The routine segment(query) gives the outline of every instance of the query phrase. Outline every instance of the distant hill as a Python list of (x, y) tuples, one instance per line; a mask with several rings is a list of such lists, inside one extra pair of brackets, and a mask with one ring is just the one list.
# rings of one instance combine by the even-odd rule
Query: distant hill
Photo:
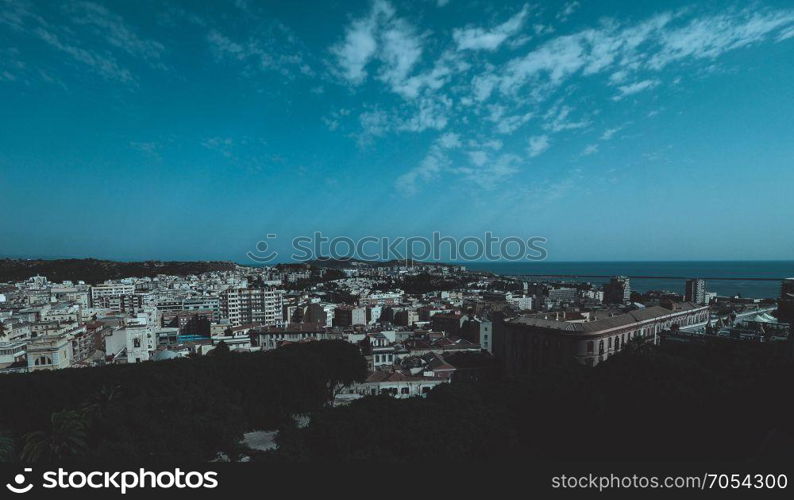
[(236, 265), (232, 262), (208, 261), (183, 262), (179, 261), (168, 262), (158, 261), (132, 262), (120, 262), (92, 259), (62, 259), (48, 260), (0, 259), (0, 282), (22, 281), (36, 275), (41, 275), (54, 282), (61, 282), (65, 280), (76, 281), (82, 280), (88, 283), (100, 283), (109, 279), (118, 279), (128, 277), (139, 277), (154, 276), (158, 274), (177, 275), (182, 276), (213, 271), (234, 270)]
[[(366, 260), (362, 260), (354, 258), (348, 259), (323, 258), (309, 261), (307, 263), (314, 267), (339, 269), (357, 267), (386, 267), (406, 265), (406, 260), (390, 260), (386, 261)], [(408, 265), (422, 265), (445, 266), (451, 267), (460, 265), (440, 262), (430, 262), (416, 261), (407, 260)]]

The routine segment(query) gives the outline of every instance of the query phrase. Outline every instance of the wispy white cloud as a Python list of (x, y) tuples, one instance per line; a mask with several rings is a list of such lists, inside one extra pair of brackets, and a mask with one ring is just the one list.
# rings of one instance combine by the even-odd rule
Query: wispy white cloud
[[(420, 37), (416, 35), (414, 27), (402, 19), (396, 19), (382, 32), (382, 47), (380, 55), (384, 63), (381, 68), (380, 79), (394, 88), (401, 87), (422, 55), (422, 46)], [(409, 93), (416, 95), (415, 90)]]
[(233, 157), (232, 149), (235, 144), (235, 140), (230, 137), (213, 136), (202, 140), (201, 144), (204, 148), (215, 151), (228, 158)]
[(518, 205), (535, 209), (541, 209), (545, 208), (550, 204), (556, 201), (564, 198), (577, 189), (583, 179), (583, 174), (581, 169), (576, 168), (572, 170), (560, 173), (551, 178), (538, 179), (537, 182), (525, 189), (520, 189), (516, 190), (510, 194), (510, 201), (511, 205)]
[(27, 72), (27, 67), (24, 61), (22, 61), (19, 49), (12, 47), (0, 48), (0, 82), (13, 82), (18, 80), (23, 73)]
[(763, 41), (785, 36), (794, 24), (794, 10), (754, 9), (748, 8), (715, 15), (685, 16), (689, 11), (674, 11), (662, 13), (635, 24), (626, 24), (613, 20), (605, 20), (601, 26), (550, 39), (525, 55), (513, 59), (506, 64), (501, 75), (498, 88), (505, 94), (515, 94), (527, 84), (545, 84), (552, 88), (557, 87), (575, 75), (593, 75), (608, 71), (612, 84), (619, 84), (637, 73), (658, 71), (673, 63), (686, 60), (711, 59), (730, 51)]
[[(65, 2), (58, 5), (61, 9), (53, 10), (41, 9), (34, 3), (23, 0), (0, 0), (0, 26), (6, 26), (19, 35), (30, 37), (63, 54), (71, 60), (81, 64), (108, 80), (133, 85), (137, 83), (137, 77), (129, 67), (120, 61), (120, 56), (142, 62), (153, 68), (166, 69), (161, 57), (165, 51), (164, 45), (158, 41), (144, 38), (125, 20), (107, 7), (87, 1)], [(38, 68), (38, 73), (43, 79), (53, 81), (46, 68)], [(50, 21), (50, 16), (65, 14), (57, 21)]]
[(451, 132), (447, 132), (440, 136), (438, 142), (439, 146), (445, 149), (451, 149), (461, 147), (462, 145), (459, 134)]
[(452, 105), (452, 100), (444, 96), (438, 96), (419, 99), (400, 114), (396, 113), (390, 113), (378, 107), (367, 109), (359, 115), (360, 133), (356, 135), (359, 145), (363, 147), (369, 145), (374, 138), (381, 137), (390, 132), (409, 132), (418, 133), (429, 129), (439, 131), (447, 128)]
[(490, 190), (495, 188), (502, 182), (511, 177), (519, 171), (522, 164), (521, 158), (517, 155), (508, 153), (500, 154), (493, 158), (486, 152), (477, 152), (483, 154), (470, 155), (470, 164), (466, 166), (460, 166), (451, 170), (455, 173), (462, 176), (463, 180), (482, 189)]
[(221, 156), (227, 162), (235, 167), (253, 172), (259, 172), (265, 169), (284, 165), (286, 159), (279, 154), (272, 153), (263, 139), (247, 136), (212, 136), (201, 140), (201, 146)]
[(493, 105), (489, 106), (490, 112), (488, 120), (495, 123), (495, 131), (500, 134), (511, 134), (517, 130), (532, 119), (535, 113), (530, 112), (519, 114), (505, 116), (505, 108), (502, 106)]
[(476, 166), (480, 167), (484, 165), (488, 162), (489, 156), (488, 152), (480, 150), (481, 151), (471, 151), (468, 153), (471, 163)]
[(762, 41), (783, 28), (789, 28), (794, 22), (794, 10), (773, 10), (748, 8), (740, 11), (696, 18), (680, 26), (667, 30), (660, 34), (659, 50), (649, 58), (648, 65), (654, 69), (660, 69), (674, 62), (687, 58), (704, 59), (716, 58), (726, 52), (738, 49)]
[(549, 149), (550, 145), (549, 135), (541, 135), (537, 136), (529, 137), (527, 153), (532, 158), (536, 157), (540, 155), (544, 152)]
[(346, 30), (344, 40), (331, 48), (331, 52), (336, 58), (342, 77), (352, 84), (357, 85), (365, 81), (368, 75), (366, 67), (375, 56), (378, 49), (378, 32), (382, 24), (394, 17), (394, 10), (390, 3), (384, 0), (375, 0), (368, 15), (365, 17), (353, 20)]
[(129, 27), (122, 17), (112, 12), (104, 6), (90, 2), (77, 2), (73, 4), (67, 4), (72, 14), (70, 19), (77, 25), (84, 25), (92, 28), (95, 34), (99, 36), (112, 46), (122, 50), (128, 54), (151, 62), (162, 68), (160, 60), (165, 48), (163, 44), (157, 41), (142, 38)]
[(604, 131), (600, 137), (600, 140), (605, 141), (611, 140), (614, 136), (617, 133), (623, 129), (623, 128), (624, 127), (620, 126), (619, 127), (609, 128)]
[(496, 153), (502, 145), (489, 141), (481, 144), (476, 142), (469, 145), (478, 146), (483, 146), (488, 149), (476, 149), (465, 151), (464, 160), (453, 161), (449, 154), (460, 149), (462, 145), (458, 134), (447, 132), (436, 139), (430, 147), (427, 154), (418, 165), (410, 169), (398, 177), (395, 183), (395, 187), (399, 193), (408, 196), (412, 196), (418, 193), (424, 183), (430, 182), (440, 177), (445, 173), (457, 176), (465, 182), (483, 189), (492, 189), (519, 171), (522, 165), (522, 159), (516, 155), (508, 153)]
[(359, 146), (363, 147), (369, 144), (373, 138), (385, 135), (390, 129), (391, 125), (389, 117), (385, 111), (378, 108), (365, 111), (358, 116), (362, 131), (358, 138)]
[(529, 12), (529, 7), (525, 4), (521, 10), (506, 21), (491, 29), (485, 29), (478, 27), (471, 27), (456, 29), (453, 32), (453, 38), (459, 50), (487, 50), (491, 51), (496, 49), (510, 37), (517, 33), (523, 25)]
[(427, 94), (432, 93), (440, 89), (448, 83), (455, 74), (465, 72), (469, 67), (467, 62), (450, 51), (442, 54), (434, 64), (432, 68), (423, 72), (419, 72), (403, 78), (393, 78), (388, 81), (393, 92), (408, 100), (414, 99), (423, 93)]
[(578, 185), (582, 177), (582, 172), (579, 168), (565, 174), (561, 179), (548, 182), (537, 191), (541, 191), (537, 199), (544, 204), (552, 202), (565, 197), (571, 191)]
[(485, 72), (475, 76), (472, 82), (474, 97), (477, 102), (481, 102), (485, 101), (489, 98), (496, 87), (500, 83), (500, 78), (495, 74), (490, 72)]
[(160, 154), (161, 146), (159, 143), (152, 141), (131, 141), (129, 144), (132, 149), (140, 152), (144, 154), (149, 157), (160, 160), (161, 158)]
[(559, 132), (567, 130), (572, 130), (586, 127), (590, 123), (587, 119), (577, 120), (573, 120), (569, 119), (570, 114), (574, 111), (573, 108), (565, 104), (557, 103), (548, 110), (544, 116), (545, 122), (543, 128), (552, 132)]
[(498, 139), (492, 139), (486, 141), (482, 143), (483, 146), (495, 150), (501, 150), (503, 146), (504, 145), (502, 141)]
[(408, 196), (415, 195), (419, 190), (421, 182), (428, 182), (437, 178), (442, 172), (450, 167), (451, 162), (448, 156), (448, 151), (460, 147), (459, 139), (447, 133), (443, 135), (432, 144), (427, 154), (419, 164), (398, 177), (395, 183), (395, 188), (402, 194)]
[(449, 120), (449, 115), (452, 105), (452, 100), (444, 96), (437, 96), (433, 98), (422, 98), (419, 100), (414, 113), (409, 118), (402, 120), (397, 127), (397, 130), (401, 130), (415, 132), (421, 132), (427, 129), (443, 130), (447, 125)]
[[(528, 6), (491, 25), (468, 25), (453, 29), (451, 37), (419, 27), (412, 15), (386, 0), (374, 0), (368, 13), (351, 21), (342, 40), (331, 48), (335, 64), (346, 82), (356, 86), (369, 79), (383, 90), (402, 97), (398, 104), (386, 105), (381, 101), (378, 121), (361, 120), (369, 138), (389, 133), (438, 131), (438, 137), (449, 130), (456, 130), (456, 143), (467, 144), (467, 152), (454, 155), (434, 142), (420, 166), (409, 169), (398, 181), (400, 192), (414, 192), (421, 183), (444, 173), (484, 186), (479, 180), (484, 172), (501, 173), (493, 178), (504, 180), (520, 170), (521, 163), (507, 158), (534, 158), (547, 150), (557, 134), (584, 133), (600, 113), (599, 105), (613, 105), (608, 97), (584, 106), (580, 91), (588, 85), (599, 85), (610, 90), (614, 102), (675, 81), (675, 75), (661, 74), (661, 70), (678, 63), (687, 64), (714, 58), (729, 51), (765, 41), (774, 42), (787, 39), (794, 28), (794, 9), (728, 8), (717, 14), (693, 8), (665, 11), (634, 22), (604, 17), (588, 28), (557, 35), (552, 26), (531, 19)], [(510, 138), (526, 132), (528, 143), (508, 140), (497, 150), (482, 145), (501, 137)], [(573, 15), (583, 2), (569, 1), (559, 10), (559, 21)], [(594, 140), (611, 141), (623, 126), (601, 130)], [(581, 151), (583, 155), (595, 154), (600, 146), (595, 142)], [(471, 51), (481, 52), (472, 58)]]
[(32, 66), (27, 62), (21, 50), (15, 47), (10, 47), (6, 48), (0, 48), (0, 82), (12, 83), (27, 86), (31, 86), (38, 82), (42, 82), (58, 86), (64, 89), (68, 88), (66, 84), (59, 78), (43, 68)]
[(653, 79), (655, 80), (648, 79), (625, 85), (619, 86), (618, 89), (619, 93), (611, 98), (617, 101), (634, 94), (656, 87), (661, 81)]
[(446, 85), (454, 73), (463, 71), (469, 66), (464, 60), (448, 50), (435, 59), (433, 66), (421, 71), (414, 71), (421, 60), (424, 52), (425, 33), (420, 33), (416, 27), (404, 18), (398, 16), (394, 7), (386, 0), (375, 0), (368, 15), (363, 18), (353, 20), (347, 29), (345, 39), (330, 48), (335, 59), (336, 71), (345, 81), (354, 86), (360, 85), (368, 79), (371, 69), (377, 68), (376, 74), (379, 81), (385, 84), (390, 91), (408, 100), (424, 97)]
[(289, 28), (278, 22), (271, 22), (259, 29), (256, 35), (239, 41), (234, 40), (216, 28), (211, 28), (207, 34), (207, 40), (210, 50), (216, 61), (234, 61), (242, 64), (244, 77), (257, 75), (261, 71), (276, 71), (282, 76), (290, 79), (298, 75), (312, 76), (315, 72), (306, 60), (301, 45), (294, 36)]
[(556, 16), (561, 22), (565, 22), (575, 11), (579, 9), (580, 4), (577, 0), (573, 0), (565, 3), (562, 8), (560, 12)]
[(129, 69), (122, 67), (114, 57), (81, 47), (64, 40), (56, 33), (49, 31), (44, 28), (34, 28), (33, 33), (45, 43), (69, 56), (73, 59), (89, 67), (107, 79), (114, 80), (124, 83), (133, 83), (135, 79)]
[(598, 152), (599, 148), (598, 144), (588, 144), (584, 149), (581, 154), (581, 156), (589, 156)]
[(531, 80), (538, 78), (542, 75), (546, 75), (550, 84), (555, 86), (559, 84), (565, 79), (583, 68), (587, 62), (584, 48), (578, 36), (568, 35), (551, 40), (522, 57), (516, 58), (507, 63), (504, 73), (500, 80), (500, 89), (507, 94), (514, 94)]

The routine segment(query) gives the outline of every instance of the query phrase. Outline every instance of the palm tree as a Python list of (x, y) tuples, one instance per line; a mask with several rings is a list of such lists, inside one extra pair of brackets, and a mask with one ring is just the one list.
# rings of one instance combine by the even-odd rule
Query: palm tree
[(81, 409), (90, 420), (103, 417), (110, 406), (118, 401), (121, 391), (120, 385), (102, 386), (100, 390), (93, 394), (83, 406)]
[(15, 452), (14, 439), (10, 435), (5, 432), (0, 431), (0, 463), (8, 463), (14, 461), (15, 456)]
[(48, 462), (52, 463), (60, 461), (66, 458), (78, 456), (86, 452), (86, 423), (85, 416), (82, 412), (74, 410), (65, 410), (51, 414), (50, 430), (45, 431), (36, 431), (24, 435), (21, 459), (26, 462)]

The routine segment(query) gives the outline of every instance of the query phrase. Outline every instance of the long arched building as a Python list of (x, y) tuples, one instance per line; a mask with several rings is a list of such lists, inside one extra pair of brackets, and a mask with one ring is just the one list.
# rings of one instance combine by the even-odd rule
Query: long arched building
[(658, 334), (673, 327), (686, 328), (705, 323), (709, 320), (709, 306), (701, 306), (688, 302), (649, 307), (612, 315), (606, 312), (594, 313), (572, 319), (559, 316), (550, 319), (549, 315), (525, 315), (494, 323), (494, 353), (502, 362), (507, 375), (520, 375), (532, 373), (548, 367), (577, 363), (587, 366), (594, 366), (620, 351), (632, 338), (656, 344), (658, 340)]

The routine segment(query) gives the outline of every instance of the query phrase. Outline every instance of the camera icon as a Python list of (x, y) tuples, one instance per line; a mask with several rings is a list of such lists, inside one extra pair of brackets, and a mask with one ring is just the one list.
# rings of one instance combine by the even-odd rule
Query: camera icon
[[(29, 491), (33, 488), (33, 484), (28, 484), (23, 486), (26, 481), (26, 477), (25, 474), (20, 473), (15, 475), (14, 480), (14, 484), (8, 483), (6, 485), (7, 489), (12, 492), (17, 494), (30, 492)], [(24, 472), (27, 473), (32, 472), (32, 468), (24, 468)]]

